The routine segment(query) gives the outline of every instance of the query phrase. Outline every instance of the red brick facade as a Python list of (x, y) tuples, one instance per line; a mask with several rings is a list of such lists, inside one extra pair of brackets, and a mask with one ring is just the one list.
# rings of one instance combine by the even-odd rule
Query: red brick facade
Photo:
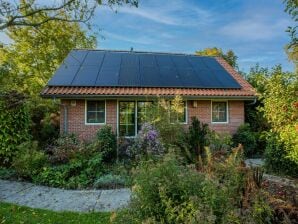
[[(232, 100), (228, 101), (228, 123), (222, 124), (215, 124), (211, 122), (211, 100), (197, 100), (197, 107), (194, 107), (193, 101), (189, 99), (187, 107), (188, 125), (191, 121), (191, 117), (197, 116), (201, 122), (208, 124), (210, 128), (218, 132), (226, 132), (231, 134), (235, 133), (237, 129), (240, 125), (244, 123), (244, 101)], [(73, 133), (77, 135), (80, 139), (84, 139), (88, 140), (92, 139), (95, 135), (97, 131), (102, 125), (95, 125), (85, 124), (85, 100), (75, 100), (75, 105), (71, 105), (71, 100), (61, 100), (61, 103), (67, 106), (68, 115), (68, 120), (67, 124), (68, 128), (68, 133)], [(111, 126), (116, 133), (117, 127), (117, 100), (106, 100), (106, 124)], [(61, 128), (61, 132), (63, 132), (64, 122), (64, 109), (61, 105), (61, 116), (60, 120)]]

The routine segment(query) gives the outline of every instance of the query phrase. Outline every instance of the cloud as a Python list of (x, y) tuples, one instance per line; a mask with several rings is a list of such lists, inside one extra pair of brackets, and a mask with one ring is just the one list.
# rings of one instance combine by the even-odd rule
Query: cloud
[(205, 10), (201, 8), (196, 5), (189, 3), (185, 3), (185, 1), (177, 0), (170, 1), (164, 1), (162, 6), (158, 0), (158, 4), (154, 4), (154, 1), (151, 2), (151, 5), (145, 5), (140, 4), (139, 8), (131, 7), (122, 7), (116, 10), (120, 15), (121, 13), (131, 15), (151, 21), (162, 24), (166, 25), (179, 26), (194, 26), (203, 23), (210, 22), (212, 17), (210, 10)]
[(285, 19), (280, 20), (276, 21), (266, 21), (258, 17), (254, 17), (256, 18), (244, 19), (236, 22), (232, 22), (227, 24), (219, 29), (219, 33), (228, 37), (245, 41), (270, 40), (271, 39), (285, 34), (282, 32), (288, 27), (289, 21)]
[(127, 42), (136, 44), (134, 43), (145, 45), (150, 45), (155, 43), (154, 39), (144, 36), (136, 36), (132, 38), (126, 35), (122, 35), (106, 31), (104, 31), (103, 34), (104, 37)]

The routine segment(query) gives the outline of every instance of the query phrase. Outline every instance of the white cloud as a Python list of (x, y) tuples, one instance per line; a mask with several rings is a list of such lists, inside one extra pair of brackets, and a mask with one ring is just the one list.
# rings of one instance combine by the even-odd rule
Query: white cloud
[(256, 18), (244, 19), (236, 22), (232, 22), (227, 24), (220, 29), (219, 28), (219, 33), (234, 39), (239, 39), (239, 41), (243, 40), (245, 41), (268, 40), (272, 39), (279, 36), (284, 35), (284, 30), (288, 27), (289, 21), (285, 19), (280, 20), (276, 21), (267, 21), (258, 17), (254, 17)]
[(154, 40), (151, 38), (144, 36), (136, 36), (132, 38), (126, 35), (122, 35), (106, 31), (104, 31), (103, 34), (104, 37), (127, 42), (141, 44), (145, 45), (149, 45), (154, 43)]

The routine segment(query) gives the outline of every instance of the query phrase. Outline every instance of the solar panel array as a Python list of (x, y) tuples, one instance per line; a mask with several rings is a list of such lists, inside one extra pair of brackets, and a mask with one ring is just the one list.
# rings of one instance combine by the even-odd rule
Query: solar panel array
[(99, 50), (72, 50), (69, 54), (60, 67), (49, 82), (48, 86), (89, 86), (134, 87), (168, 87), (191, 88), (241, 88), (238, 82), (219, 64), (215, 58), (190, 55), (141, 52), (131, 52)]

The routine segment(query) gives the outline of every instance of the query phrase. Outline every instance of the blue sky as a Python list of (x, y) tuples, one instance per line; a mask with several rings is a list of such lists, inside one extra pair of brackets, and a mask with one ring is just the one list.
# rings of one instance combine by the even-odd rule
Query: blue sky
[(128, 50), (132, 47), (136, 50), (145, 51), (179, 52), (186, 53), (192, 53), (196, 50), (214, 46), (222, 48), (225, 51), (229, 49), (233, 50), (239, 58), (238, 59), (240, 70), (249, 71), (250, 67), (258, 63), (262, 66), (268, 67), (272, 67), (277, 64), (282, 64), (285, 70), (293, 71), (293, 65), (288, 61), (283, 47), (290, 41), (288, 35), (285, 31), (289, 25), (293, 24), (289, 15), (284, 12), (284, 6), (281, 0), (218, 0), (214, 1), (200, 0), (140, 0), (139, 8), (123, 7), (118, 8), (116, 13), (108, 8), (101, 8), (96, 11), (96, 16), (92, 22), (94, 30), (101, 28), (98, 37), (99, 44), (98, 48)]
[[(129, 7), (124, 7), (114, 8), (114, 11), (107, 7), (101, 7), (96, 10), (95, 16), (92, 22), (92, 29), (98, 33), (98, 48), (106, 49), (129, 50), (132, 46), (134, 50), (145, 51), (171, 52), (188, 53), (193, 53), (197, 50), (215, 46), (221, 48), (225, 51), (231, 49), (236, 53), (240, 70), (248, 72), (251, 67), (258, 63), (262, 66), (270, 68), (277, 64), (281, 64), (285, 70), (293, 71), (293, 64), (289, 62), (285, 53), (284, 48), (290, 39), (288, 35), (285, 31), (289, 25), (293, 25), (293, 22), (288, 14), (284, 12), (283, 0), (161, 0), (139, 0), (139, 8)], [(0, 34), (0, 42), (9, 43), (9, 40), (2, 31)]]

